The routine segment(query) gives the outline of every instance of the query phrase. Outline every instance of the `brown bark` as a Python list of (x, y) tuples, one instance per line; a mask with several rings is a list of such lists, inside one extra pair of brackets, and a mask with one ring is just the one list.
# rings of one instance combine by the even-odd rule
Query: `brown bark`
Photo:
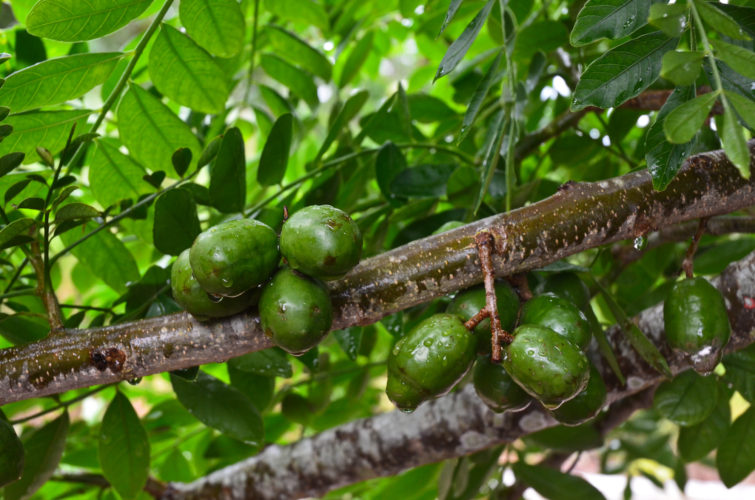
[[(394, 475), (406, 469), (472, 453), (511, 441), (556, 423), (541, 406), (532, 404), (522, 412), (497, 414), (489, 410), (475, 394), (471, 384), (453, 394), (422, 404), (412, 415), (395, 411), (348, 423), (286, 446), (270, 445), (256, 456), (220, 470), (189, 484), (170, 484), (165, 498), (188, 499), (297, 498), (321, 495), (333, 489), (371, 478)], [(648, 406), (653, 388), (665, 378), (641, 360), (618, 328), (611, 328), (607, 333), (627, 375), (627, 384), (623, 387), (592, 351), (592, 357), (606, 381), (608, 391), (607, 402), (613, 408), (595, 423), (599, 432), (604, 432), (620, 424), (638, 409)], [(755, 342), (755, 310), (748, 308), (748, 300), (755, 296), (755, 251), (746, 258), (729, 266), (714, 283), (725, 297), (733, 332), (727, 351), (737, 350)], [(662, 304), (643, 311), (637, 318), (639, 326), (665, 355), (673, 372), (678, 373), (691, 366), (684, 357), (671, 352), (663, 340)]]
[[(552, 197), (509, 213), (496, 215), (445, 233), (423, 239), (363, 261), (344, 278), (330, 284), (335, 313), (333, 329), (370, 324), (390, 314), (481, 282), (482, 277), (474, 243), (474, 235), (484, 228), (492, 233), (496, 241), (495, 270), (500, 277), (540, 267), (590, 248), (642, 235), (665, 226), (703, 217), (725, 214), (755, 204), (755, 179), (744, 180), (720, 150), (691, 157), (668, 188), (662, 192), (653, 191), (650, 175), (644, 171), (594, 183), (568, 183)], [(33, 344), (0, 350), (0, 404), (212, 362), (219, 362), (273, 345), (260, 331), (258, 317), (250, 312), (219, 321), (200, 323), (184, 313), (100, 328), (67, 331)], [(755, 139), (749, 142), (751, 155), (755, 154)], [(100, 363), (101, 359), (114, 359), (113, 363)]]

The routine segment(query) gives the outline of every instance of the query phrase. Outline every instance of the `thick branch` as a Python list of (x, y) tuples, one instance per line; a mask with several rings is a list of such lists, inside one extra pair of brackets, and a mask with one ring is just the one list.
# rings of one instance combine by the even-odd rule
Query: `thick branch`
[[(472, 453), (516, 439), (557, 423), (537, 404), (517, 413), (494, 414), (477, 397), (471, 384), (446, 397), (423, 404), (412, 415), (395, 411), (348, 423), (287, 446), (270, 445), (256, 456), (215, 472), (190, 484), (170, 484), (165, 496), (172, 499), (297, 498), (322, 495), (329, 490), (375, 477), (394, 475), (406, 469)], [(664, 378), (640, 359), (617, 327), (606, 332), (628, 377), (626, 386), (621, 386), (608, 367), (597, 363), (608, 388), (607, 401), (613, 408), (597, 425), (600, 432), (607, 431), (626, 419), (636, 410), (647, 406), (652, 388)], [(755, 294), (755, 251), (743, 260), (729, 266), (714, 283), (725, 297), (733, 332), (728, 350), (740, 349), (755, 341), (755, 311), (745, 305)], [(674, 374), (689, 368), (688, 362), (671, 352), (662, 340), (663, 328), (662, 304), (643, 311), (638, 318), (638, 325), (662, 351)]]
[[(474, 235), (484, 228), (495, 236), (497, 250), (494, 262), (497, 276), (504, 276), (537, 268), (581, 251), (647, 233), (664, 226), (702, 217), (724, 214), (755, 204), (755, 178), (745, 181), (720, 150), (691, 157), (665, 192), (654, 192), (649, 174), (645, 171), (594, 183), (568, 183), (552, 197), (511, 212), (490, 217), (448, 232), (423, 239), (363, 261), (343, 279), (330, 283), (335, 312), (333, 329), (370, 324), (387, 315), (479, 283), (482, 278), (474, 244)], [(212, 362), (220, 362), (242, 354), (271, 347), (271, 342), (261, 332), (257, 315), (246, 313), (219, 321), (200, 323), (184, 313), (101, 328), (68, 331), (33, 344), (0, 350), (0, 404)], [(107, 365), (93, 362), (93, 358), (118, 360)], [(755, 154), (755, 139), (749, 142), (751, 155)]]

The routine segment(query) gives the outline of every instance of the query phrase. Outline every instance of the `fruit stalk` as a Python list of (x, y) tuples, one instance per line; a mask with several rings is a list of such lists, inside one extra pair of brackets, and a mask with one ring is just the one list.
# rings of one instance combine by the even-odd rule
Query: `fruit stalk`
[(706, 229), (708, 218), (704, 217), (700, 219), (698, 227), (689, 246), (682, 264), (682, 268), (684, 271), (687, 278), (689, 279), (693, 278), (694, 273), (693, 268), (694, 264), (693, 259), (698, 247), (700, 240)]
[(492, 254), (494, 247), (494, 239), (491, 233), (483, 230), (475, 235), (475, 241), (478, 251), (486, 294), (486, 304), (485, 308), (491, 320), (491, 360), (495, 363), (501, 362), (501, 343), (510, 344), (513, 339), (509, 333), (503, 330), (498, 312), (497, 300), (495, 290), (495, 272), (492, 260)]

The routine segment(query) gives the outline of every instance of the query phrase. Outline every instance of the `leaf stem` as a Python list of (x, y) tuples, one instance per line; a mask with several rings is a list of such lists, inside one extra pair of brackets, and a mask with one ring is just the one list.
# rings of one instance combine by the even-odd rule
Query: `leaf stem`
[(257, 44), (259, 9), (259, 0), (254, 0), (253, 27), (251, 45), (250, 64), (247, 76), (247, 86), (245, 90), (244, 103), (248, 105), (249, 96), (252, 84), (253, 74), (255, 67), (255, 59)]
[(698, 32), (699, 38), (705, 54), (709, 61), (713, 78), (713, 83), (715, 87), (715, 91), (721, 94), (722, 102), (725, 109), (728, 109), (728, 103), (722, 93), (723, 87), (721, 77), (718, 70), (713, 52), (706, 34), (704, 26), (698, 12), (694, 1), (690, 1), (689, 4), (695, 27)]
[(13, 297), (19, 296), (34, 295), (35, 293), (35, 288), (31, 287), (27, 287), (29, 288), (24, 288), (5, 292), (0, 296), (0, 300)]
[(61, 409), (66, 408), (91, 396), (109, 387), (114, 384), (106, 384), (108, 385), (103, 385), (90, 390), (72, 399), (58, 404), (50, 408), (21, 418), (9, 421), (13, 425), (20, 424), (40, 417)]

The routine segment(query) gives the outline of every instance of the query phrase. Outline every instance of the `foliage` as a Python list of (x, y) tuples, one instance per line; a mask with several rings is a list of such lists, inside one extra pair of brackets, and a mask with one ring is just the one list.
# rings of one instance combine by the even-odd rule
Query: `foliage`
[[(230, 218), (255, 217), (279, 231), (284, 210), (329, 203), (352, 214), (364, 236), (365, 257), (429, 235), (451, 221), (466, 223), (546, 198), (564, 182), (602, 180), (647, 167), (658, 190), (666, 188), (690, 153), (722, 148), (744, 177), (751, 175), (747, 140), (755, 129), (755, 8), (749, 0), (659, 2), (648, 0), (452, 0), (359, 2), (348, 0), (221, 0), (143, 1), (13, 0), (2, 5), (0, 115), (0, 348), (37, 341), (59, 328), (87, 328), (164, 315), (181, 310), (170, 295), (169, 266), (201, 230)], [(5, 498), (99, 496), (103, 487), (129, 499), (150, 479), (186, 482), (255, 454), (266, 443), (285, 443), (392, 407), (384, 395), (386, 356), (396, 339), (444, 305), (442, 301), (393, 315), (374, 325), (334, 332), (314, 350), (295, 358), (276, 348), (197, 369), (6, 405), (0, 415), (0, 464), (24, 462), (21, 480), (1, 470)], [(715, 463), (726, 486), (738, 483), (755, 468), (753, 445), (753, 349), (725, 356), (723, 368), (698, 385), (691, 374), (663, 385), (654, 409), (643, 412), (612, 433), (614, 446), (600, 448), (603, 473), (647, 476), (659, 484), (665, 470), (683, 487), (685, 462), (704, 461), (719, 446)], [(603, 248), (579, 254), (571, 262), (592, 287), (595, 312), (604, 323), (620, 322), (645, 358), (664, 371), (666, 364), (628, 317), (662, 300), (676, 278), (686, 247), (672, 242), (651, 250), (627, 266)], [(413, 498), (505, 498), (498, 450), (489, 451), (338, 490), (363, 498), (390, 498), (412, 487)], [(604, 438), (589, 424), (574, 428), (561, 427), (510, 445), (505, 456), (516, 459), (515, 476), (547, 496), (601, 496), (582, 479), (526, 462), (548, 449), (555, 453), (600, 447)], [(713, 274), (755, 248), (753, 236), (704, 236), (696, 260), (698, 273)], [(54, 308), (38, 291), (55, 292), (64, 316), (55, 322)], [(668, 96), (660, 110), (645, 99), (654, 92)], [(107, 482), (75, 482), (83, 473), (103, 475)]]

